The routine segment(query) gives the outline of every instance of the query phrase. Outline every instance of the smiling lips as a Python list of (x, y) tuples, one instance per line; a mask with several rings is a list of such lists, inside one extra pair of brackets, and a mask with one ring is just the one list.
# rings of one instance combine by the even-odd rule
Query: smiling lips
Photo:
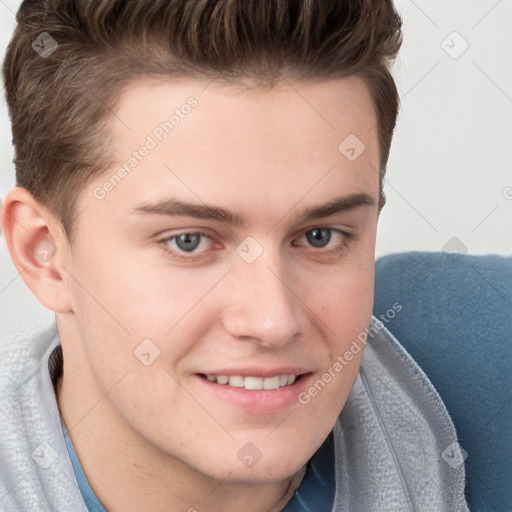
[(293, 366), (272, 369), (259, 367), (231, 369), (223, 369), (219, 368), (214, 371), (196, 374), (208, 397), (235, 406), (237, 413), (241, 410), (250, 416), (272, 414), (278, 413), (298, 403), (297, 395), (309, 385), (313, 376), (311, 369)]
[(294, 374), (288, 374), (278, 375), (271, 377), (265, 377), (233, 375), (229, 376), (225, 375), (219, 375), (207, 374), (203, 376), (209, 381), (222, 385), (227, 385), (248, 390), (272, 390), (292, 385), (297, 379), (298, 375)]

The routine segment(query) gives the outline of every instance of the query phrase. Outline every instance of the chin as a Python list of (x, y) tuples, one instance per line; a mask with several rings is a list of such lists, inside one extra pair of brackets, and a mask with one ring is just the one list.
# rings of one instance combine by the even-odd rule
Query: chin
[(312, 454), (306, 453), (297, 453), (297, 446), (264, 447), (260, 450), (250, 443), (248, 443), (238, 450), (234, 459), (224, 461), (222, 474), (222, 478), (226, 478), (229, 473), (227, 480), (233, 483), (258, 484), (274, 484), (277, 482), (285, 480), (296, 475), (308, 461)]
[(238, 484), (255, 485), (274, 484), (277, 482), (284, 481), (291, 478), (299, 472), (307, 462), (307, 458), (304, 463), (300, 464), (295, 463), (290, 464), (285, 467), (276, 468), (274, 464), (270, 463), (264, 464), (261, 461), (251, 468), (243, 468), (237, 467), (236, 470), (232, 468), (232, 472), (225, 481)]

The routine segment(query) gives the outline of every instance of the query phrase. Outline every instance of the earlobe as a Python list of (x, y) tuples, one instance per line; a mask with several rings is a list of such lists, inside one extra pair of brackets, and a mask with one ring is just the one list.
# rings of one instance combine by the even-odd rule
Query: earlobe
[(63, 258), (67, 243), (58, 222), (45, 206), (38, 202), (27, 190), (17, 187), (10, 191), (3, 202), (1, 216), (2, 233), (5, 238), (11, 257), (21, 277), (44, 307), (58, 313), (62, 313), (71, 311), (66, 276), (62, 271)]

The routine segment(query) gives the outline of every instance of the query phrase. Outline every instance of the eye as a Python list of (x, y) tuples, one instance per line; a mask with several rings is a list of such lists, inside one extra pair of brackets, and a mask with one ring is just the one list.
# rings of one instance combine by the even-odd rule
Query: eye
[(195, 250), (200, 244), (202, 235), (198, 233), (184, 233), (173, 238), (177, 247), (181, 250), (187, 252), (191, 252)]
[(187, 254), (196, 254), (204, 252), (212, 246), (213, 242), (209, 236), (201, 232), (185, 232), (178, 234), (169, 236), (163, 239), (159, 242), (167, 252), (169, 252), (175, 257), (179, 259), (188, 259)]
[(333, 255), (345, 252), (348, 246), (350, 240), (354, 239), (354, 235), (348, 232), (333, 228), (327, 227), (316, 227), (305, 232), (293, 242), (292, 246), (300, 246), (312, 249), (319, 249), (313, 252), (321, 255)]
[(308, 242), (314, 247), (323, 247), (327, 245), (331, 239), (331, 229), (327, 228), (315, 228), (305, 233), (306, 238)]

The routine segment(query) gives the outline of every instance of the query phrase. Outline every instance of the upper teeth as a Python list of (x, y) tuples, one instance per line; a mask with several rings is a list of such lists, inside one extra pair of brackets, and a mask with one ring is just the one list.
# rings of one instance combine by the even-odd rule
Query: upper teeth
[(243, 377), (238, 375), (234, 376), (216, 375), (207, 374), (206, 376), (209, 381), (223, 385), (228, 384), (231, 386), (243, 388), (250, 390), (271, 390), (293, 384), (296, 379), (296, 375), (283, 375), (265, 378), (250, 376)]

